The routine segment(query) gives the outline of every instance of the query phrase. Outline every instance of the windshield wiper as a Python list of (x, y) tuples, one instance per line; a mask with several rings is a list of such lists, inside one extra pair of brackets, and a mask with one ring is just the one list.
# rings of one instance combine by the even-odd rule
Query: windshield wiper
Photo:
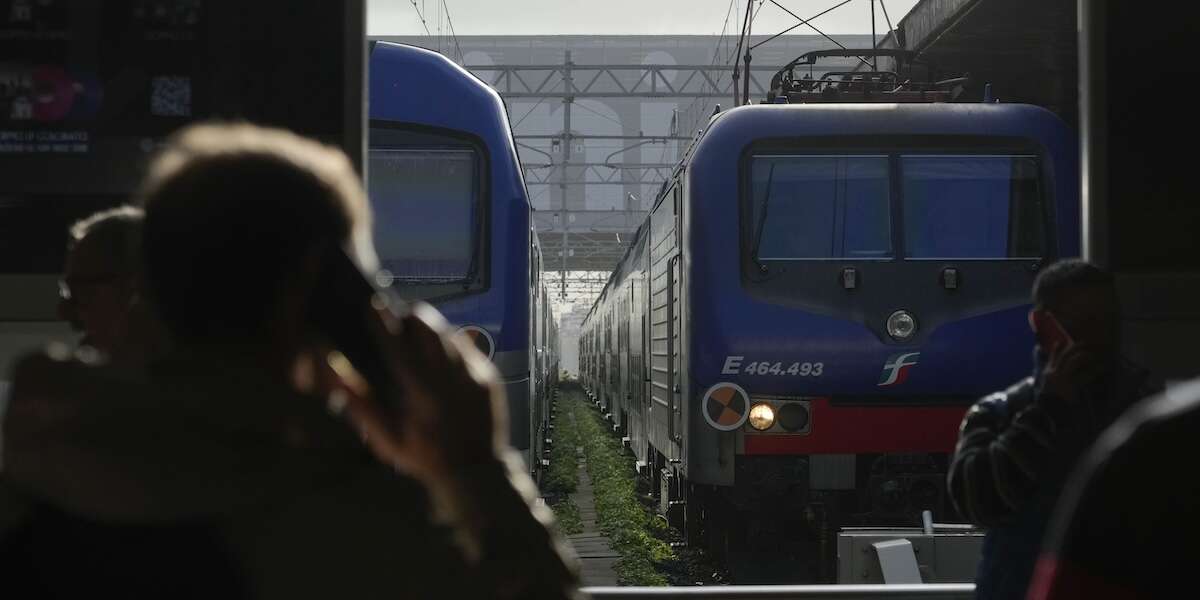
[(460, 277), (451, 277), (453, 276), (439, 277), (409, 276), (393, 276), (393, 284), (410, 286), (415, 285), (443, 285), (459, 283), (465, 280)]
[(478, 277), (480, 253), (483, 252), (482, 244), (485, 237), (483, 234), (483, 219), (476, 217), (475, 230), (472, 236), (472, 249), (471, 256), (466, 274), (462, 281), (463, 289), (468, 290), (476, 281)]
[(464, 289), (469, 289), (471, 285), (475, 283), (478, 277), (478, 258), (480, 251), (480, 244), (477, 240), (473, 245), (474, 247), (467, 271), (465, 275), (461, 280)]
[(765, 272), (768, 270), (766, 265), (760, 261), (759, 256), (763, 230), (768, 212), (769, 202), (772, 191), (773, 181), (773, 175), (776, 165), (772, 163), (769, 170), (766, 185), (766, 193), (763, 200), (761, 208), (761, 213), (755, 224), (754, 237), (754, 244), (751, 254), (751, 259), (758, 267), (761, 272)]

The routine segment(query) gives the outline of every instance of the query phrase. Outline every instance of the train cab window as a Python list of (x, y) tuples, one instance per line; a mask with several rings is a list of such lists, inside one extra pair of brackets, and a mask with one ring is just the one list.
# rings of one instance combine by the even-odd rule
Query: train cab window
[(405, 148), (373, 147), (369, 150), (368, 185), (374, 216), (374, 238), (382, 267), (389, 271), (398, 285), (434, 285), (470, 282), (477, 277), (480, 209), (478, 177), (480, 160), (476, 152), (468, 148)]
[(753, 244), (753, 256), (760, 260), (833, 259), (886, 259), (892, 257), (889, 163), (888, 156), (757, 156), (753, 158), (751, 173), (750, 239)]
[(1040, 258), (1044, 251), (1045, 223), (1037, 157), (1033, 156), (1005, 155), (951, 156), (908, 155), (901, 158), (905, 247), (907, 257), (917, 259), (979, 259)]

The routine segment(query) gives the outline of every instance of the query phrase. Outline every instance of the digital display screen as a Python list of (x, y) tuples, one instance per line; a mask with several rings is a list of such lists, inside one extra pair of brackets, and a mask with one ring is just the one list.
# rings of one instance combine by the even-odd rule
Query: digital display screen
[[(42, 220), (71, 221), (77, 205), (84, 216), (98, 205), (123, 203), (136, 189), (149, 159), (173, 132), (194, 121), (208, 119), (241, 120), (282, 127), (349, 149), (355, 164), (362, 165), (364, 53), (363, 2), (298, 2), (291, 0), (7, 0), (0, 3), (0, 233), (27, 238), (11, 217), (47, 212)], [(28, 271), (8, 259), (14, 250), (28, 260), (28, 246), (37, 240), (0, 239), (0, 273)]]

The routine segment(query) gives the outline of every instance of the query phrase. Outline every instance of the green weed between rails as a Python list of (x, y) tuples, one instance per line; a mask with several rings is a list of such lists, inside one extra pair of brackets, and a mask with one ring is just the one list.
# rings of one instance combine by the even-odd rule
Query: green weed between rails
[(656, 569), (656, 564), (674, 558), (674, 554), (667, 543), (655, 537), (654, 532), (664, 527), (638, 500), (636, 491), (634, 459), (626, 453), (621, 442), (608, 432), (608, 428), (599, 415), (590, 409), (577, 392), (567, 392), (560, 400), (560, 413), (573, 412), (593, 486), (599, 527), (608, 536), (615, 550), (622, 556), (615, 564), (619, 579), (624, 585), (663, 586), (668, 585), (668, 579)]
[(555, 515), (559, 531), (565, 535), (581, 533), (583, 529), (578, 508), (568, 495), (576, 490), (578, 482), (578, 472), (576, 451), (579, 437), (578, 424), (572, 422), (564, 408), (563, 401), (567, 394), (562, 394), (557, 411), (552, 421), (554, 427), (553, 442), (550, 455), (550, 467), (542, 486), (549, 504)]
[(569, 496), (562, 496), (550, 505), (555, 515), (557, 528), (564, 535), (569, 535), (583, 532), (583, 527), (579, 511), (577, 506)]

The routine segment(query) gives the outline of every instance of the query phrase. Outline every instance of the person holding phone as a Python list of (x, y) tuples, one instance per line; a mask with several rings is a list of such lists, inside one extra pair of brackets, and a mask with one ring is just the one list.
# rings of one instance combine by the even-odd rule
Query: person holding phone
[(368, 204), (357, 174), (342, 152), (286, 132), (243, 124), (193, 126), (179, 133), (151, 165), (142, 195), (145, 213), (142, 259), (147, 289), (172, 338), (172, 348), (135, 375), (80, 356), (53, 352), (24, 359), (15, 369), (4, 431), (4, 463), (0, 478), (0, 595), (13, 598), (112, 595), (128, 598), (564, 598), (576, 595), (577, 574), (569, 549), (549, 527), (549, 511), (536, 504), (536, 488), (507, 442), (503, 392), (493, 366), (430, 306), (400, 307), (370, 285), (374, 257)]
[(1119, 306), (1112, 275), (1089, 263), (1072, 258), (1047, 266), (1034, 281), (1029, 321), (1036, 338), (1033, 374), (1006, 389), (979, 400), (965, 415), (948, 475), (948, 487), (954, 505), (963, 517), (988, 530), (975, 583), (978, 598), (1025, 598), (1048, 520), (1067, 477), (1084, 450), (1128, 407), (1162, 388), (1147, 372), (1120, 356)]

